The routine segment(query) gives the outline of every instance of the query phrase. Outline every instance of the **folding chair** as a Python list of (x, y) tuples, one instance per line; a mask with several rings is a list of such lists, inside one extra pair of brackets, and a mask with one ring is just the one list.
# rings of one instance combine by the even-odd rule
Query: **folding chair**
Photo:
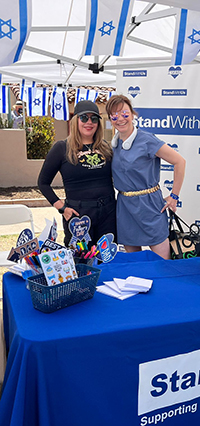
[[(6, 235), (6, 227), (9, 225), (16, 225), (24, 223), (29, 223), (29, 229), (30, 227), (33, 233), (33, 236), (35, 236), (33, 218), (31, 210), (27, 206), (18, 204), (19, 205), (4, 205), (0, 206), (0, 225), (2, 230), (2, 225), (5, 226), (5, 232), (1, 231), (1, 235)], [(0, 267), (5, 267), (10, 266), (14, 263), (6, 259), (10, 251), (1, 251), (1, 248), (0, 250)]]

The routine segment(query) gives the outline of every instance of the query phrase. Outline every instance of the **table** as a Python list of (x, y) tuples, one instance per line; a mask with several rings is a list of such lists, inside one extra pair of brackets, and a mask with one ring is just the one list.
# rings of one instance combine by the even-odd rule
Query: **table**
[(113, 262), (103, 265), (98, 285), (114, 277), (125, 278), (130, 275), (153, 279), (152, 289), (146, 294), (139, 294), (123, 301), (96, 292), (92, 299), (50, 314), (45, 314), (34, 309), (29, 292), (25, 287), (25, 283), (21, 278), (7, 272), (3, 277), (4, 305), (4, 328), (7, 348), (9, 352), (2, 397), (0, 403), (0, 426), (132, 426), (153, 424), (170, 426), (177, 425), (184, 426), (200, 424), (200, 386), (198, 382), (198, 371), (200, 364), (200, 258), (186, 260), (166, 261), (149, 251), (131, 254), (119, 253)]

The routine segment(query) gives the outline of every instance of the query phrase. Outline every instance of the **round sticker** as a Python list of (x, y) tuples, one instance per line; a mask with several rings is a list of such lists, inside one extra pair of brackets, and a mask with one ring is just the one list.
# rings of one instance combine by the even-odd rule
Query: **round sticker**
[(49, 255), (47, 254), (46, 254), (42, 256), (42, 261), (45, 265), (46, 264), (50, 263), (51, 259)]

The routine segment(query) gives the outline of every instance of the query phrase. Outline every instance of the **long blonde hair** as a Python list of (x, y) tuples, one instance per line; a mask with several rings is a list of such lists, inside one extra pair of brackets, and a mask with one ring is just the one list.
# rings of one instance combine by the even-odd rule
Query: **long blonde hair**
[[(79, 151), (83, 149), (83, 144), (82, 140), (81, 135), (78, 128), (78, 116), (76, 115), (71, 119), (70, 126), (70, 134), (68, 138), (67, 137), (66, 145), (67, 143), (66, 150), (67, 160), (71, 163), (75, 165), (78, 163), (78, 157), (77, 155)], [(93, 146), (93, 150), (98, 150), (107, 160), (111, 160), (112, 156), (112, 151), (111, 144), (107, 142), (103, 139), (103, 128), (101, 122), (101, 120), (99, 120), (97, 131), (95, 133), (93, 137), (94, 142)]]

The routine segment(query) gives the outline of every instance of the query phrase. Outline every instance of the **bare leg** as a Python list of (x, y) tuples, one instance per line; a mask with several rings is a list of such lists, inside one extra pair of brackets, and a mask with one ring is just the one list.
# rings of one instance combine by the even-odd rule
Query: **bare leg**
[(171, 258), (170, 255), (170, 250), (169, 239), (167, 238), (166, 240), (161, 243), (156, 245), (150, 246), (151, 250), (160, 256), (167, 260)]
[(142, 250), (141, 247), (142, 246), (132, 246), (124, 245), (124, 247), (126, 251), (127, 252), (129, 253), (134, 252), (138, 252)]

